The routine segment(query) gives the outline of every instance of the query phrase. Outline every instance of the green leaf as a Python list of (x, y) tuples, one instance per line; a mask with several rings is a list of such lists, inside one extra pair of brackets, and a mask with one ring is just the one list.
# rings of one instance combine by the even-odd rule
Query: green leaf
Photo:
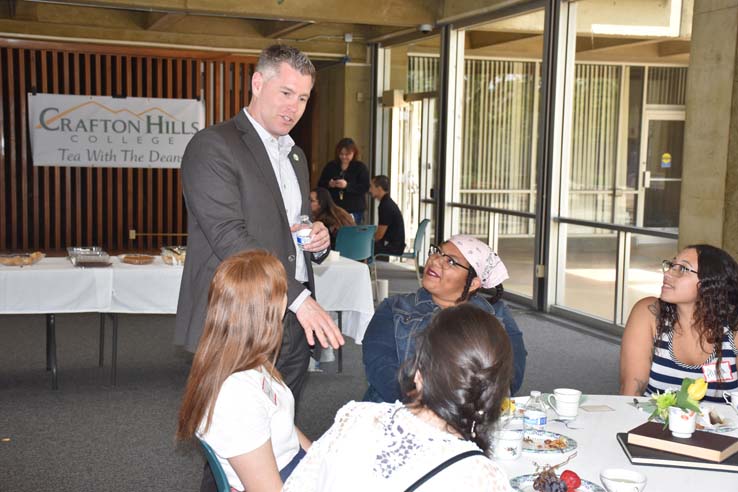
[(698, 402), (695, 401), (689, 398), (687, 398), (682, 408), (686, 409), (690, 409), (698, 413), (702, 412), (701, 411)]

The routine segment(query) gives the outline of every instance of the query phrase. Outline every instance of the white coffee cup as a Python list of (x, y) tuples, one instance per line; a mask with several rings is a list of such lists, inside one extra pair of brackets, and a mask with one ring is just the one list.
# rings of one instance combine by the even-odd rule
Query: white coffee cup
[(389, 289), (388, 279), (376, 279), (377, 287), (377, 303), (381, 302), (388, 297)]
[(548, 405), (562, 418), (567, 418), (574, 419), (577, 415), (582, 392), (577, 389), (559, 388), (554, 390), (553, 394), (548, 395), (547, 399)]
[(495, 458), (502, 460), (514, 460), (519, 458), (522, 453), (523, 429), (505, 429), (497, 431), (492, 434), (492, 453)]
[(730, 405), (738, 414), (738, 391), (729, 391), (731, 392), (725, 391), (722, 396), (728, 405)]
[(600, 474), (600, 479), (605, 488), (609, 492), (640, 492), (645, 489), (647, 481), (647, 477), (641, 473), (633, 470), (613, 468), (602, 470)]

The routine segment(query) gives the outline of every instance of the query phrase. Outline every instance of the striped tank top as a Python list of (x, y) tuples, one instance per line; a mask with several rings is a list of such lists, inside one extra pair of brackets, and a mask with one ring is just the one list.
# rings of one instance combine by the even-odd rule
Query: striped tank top
[[(688, 365), (677, 360), (674, 354), (672, 332), (662, 334), (655, 342), (655, 349), (646, 394), (651, 394), (657, 392), (663, 392), (667, 389), (679, 390), (683, 379), (688, 377), (693, 379), (704, 378), (702, 367), (708, 364), (715, 363), (717, 359), (717, 354), (715, 350), (705, 363), (696, 365)], [(738, 374), (736, 364), (736, 356), (738, 352), (732, 331), (726, 328), (722, 340), (722, 362), (729, 362), (731, 373), (731, 378), (720, 382), (709, 382), (704, 401), (708, 401), (724, 403), (722, 396), (723, 392), (738, 390)]]

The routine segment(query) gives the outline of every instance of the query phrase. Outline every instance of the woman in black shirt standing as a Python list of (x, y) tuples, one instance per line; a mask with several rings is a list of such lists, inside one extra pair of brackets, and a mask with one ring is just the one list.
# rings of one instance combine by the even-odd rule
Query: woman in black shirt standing
[(336, 158), (326, 164), (321, 175), (318, 186), (328, 189), (335, 203), (353, 216), (356, 224), (361, 224), (366, 206), (366, 194), (369, 189), (369, 174), (367, 166), (358, 160), (359, 152), (355, 142), (350, 138), (342, 138), (336, 146)]

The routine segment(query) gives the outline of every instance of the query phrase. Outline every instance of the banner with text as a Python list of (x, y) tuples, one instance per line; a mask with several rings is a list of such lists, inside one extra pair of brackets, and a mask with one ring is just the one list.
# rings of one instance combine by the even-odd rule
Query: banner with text
[(204, 126), (204, 105), (198, 100), (126, 97), (122, 98), (28, 93), (29, 123), (34, 166), (179, 168), (186, 145), (193, 135)]

